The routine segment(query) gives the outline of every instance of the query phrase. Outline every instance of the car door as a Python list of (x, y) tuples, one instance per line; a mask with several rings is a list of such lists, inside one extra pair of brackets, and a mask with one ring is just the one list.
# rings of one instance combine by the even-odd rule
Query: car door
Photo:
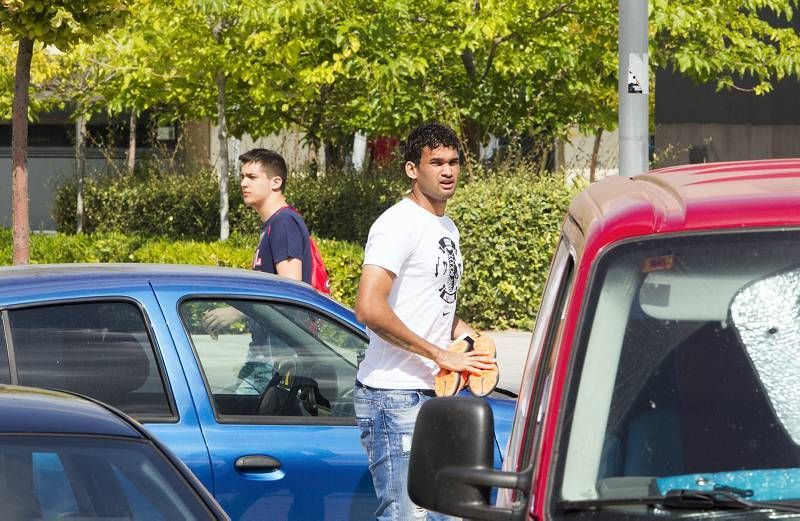
[[(187, 334), (183, 340), (175, 339), (184, 362), (212, 462), (216, 498), (234, 519), (336, 520), (372, 518), (377, 507), (366, 455), (360, 444), (360, 432), (355, 424), (352, 396), (358, 362), (367, 345), (363, 333), (319, 308), (276, 300), (208, 297), (185, 299), (163, 307), (169, 321), (181, 321)], [(206, 329), (207, 318), (215, 313), (236, 319), (212, 335)], [(189, 373), (190, 364), (199, 369), (195, 375)]]
[(208, 453), (182, 370), (160, 309), (149, 286), (136, 285), (123, 288), (105, 288), (94, 293), (74, 292), (69, 297), (56, 300), (27, 301), (0, 309), (8, 356), (0, 356), (0, 382), (4, 381), (3, 372), (9, 366), (10, 383), (28, 386), (71, 391), (97, 399), (121, 410), (141, 422), (181, 459), (210, 491), (214, 489)]

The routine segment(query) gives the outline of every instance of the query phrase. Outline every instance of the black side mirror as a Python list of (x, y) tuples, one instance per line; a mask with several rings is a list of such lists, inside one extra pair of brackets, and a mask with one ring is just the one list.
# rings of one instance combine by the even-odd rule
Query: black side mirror
[(507, 520), (522, 519), (525, 510), (498, 508), (490, 506), (490, 494), (493, 487), (523, 489), (527, 494), (530, 484), (530, 475), (493, 470), (494, 438), (493, 414), (490, 406), (484, 399), (457, 396), (430, 400), (422, 406), (417, 419), (413, 438), (409, 466), (409, 496), (414, 503), (426, 509), (471, 519), (492, 520)]

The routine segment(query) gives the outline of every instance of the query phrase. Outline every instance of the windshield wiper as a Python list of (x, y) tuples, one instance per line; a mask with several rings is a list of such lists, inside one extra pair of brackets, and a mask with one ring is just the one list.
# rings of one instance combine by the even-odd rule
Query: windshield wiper
[(753, 510), (768, 509), (780, 512), (800, 513), (800, 504), (748, 500), (735, 493), (724, 490), (702, 491), (683, 489), (668, 490), (663, 496), (656, 496), (625, 498), (613, 498), (590, 500), (563, 501), (558, 504), (566, 511), (582, 510), (612, 506), (648, 505), (669, 509), (710, 510), (736, 509), (741, 510)]

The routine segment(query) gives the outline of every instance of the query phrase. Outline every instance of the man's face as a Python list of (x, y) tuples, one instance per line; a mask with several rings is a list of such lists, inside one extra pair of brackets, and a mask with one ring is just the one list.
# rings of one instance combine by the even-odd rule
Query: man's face
[(279, 184), (280, 180), (279, 176), (269, 177), (265, 168), (259, 162), (250, 162), (241, 165), (240, 187), (242, 191), (244, 203), (249, 206), (258, 208), (269, 196), (273, 190), (272, 185), (277, 181)]
[(422, 151), (420, 161), (418, 166), (408, 163), (406, 170), (409, 177), (416, 180), (418, 189), (429, 199), (433, 201), (446, 201), (454, 195), (460, 170), (459, 156), (456, 149), (442, 146), (432, 149), (426, 146)]

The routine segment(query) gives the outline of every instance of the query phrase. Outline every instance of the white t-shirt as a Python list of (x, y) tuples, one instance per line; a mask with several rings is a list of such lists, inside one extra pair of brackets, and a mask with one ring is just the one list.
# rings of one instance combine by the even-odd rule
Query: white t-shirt
[[(430, 342), (443, 348), (449, 345), (456, 306), (456, 297), (463, 269), (458, 230), (450, 218), (436, 216), (408, 199), (404, 199), (383, 213), (371, 227), (366, 245), (364, 264), (382, 267), (396, 275), (388, 300), (389, 304), (401, 321), (415, 333)], [(431, 389), (438, 367), (432, 360), (410, 352), (385, 341), (372, 331), (368, 330), (370, 342), (364, 359), (360, 365), (357, 377), (364, 385), (385, 389)]]

